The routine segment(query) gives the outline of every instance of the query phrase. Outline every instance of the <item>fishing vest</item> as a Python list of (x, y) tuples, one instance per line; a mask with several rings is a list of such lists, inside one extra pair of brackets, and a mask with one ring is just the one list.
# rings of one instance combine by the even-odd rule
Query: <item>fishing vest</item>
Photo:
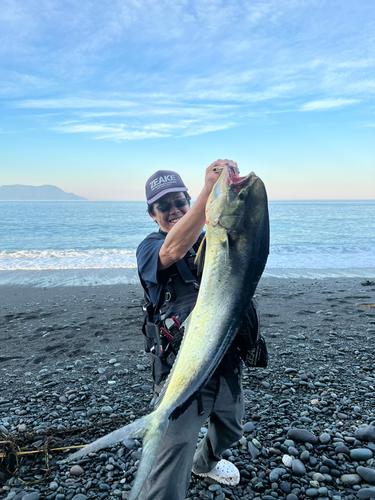
[[(197, 250), (203, 238), (202, 234), (193, 246), (180, 261), (173, 264), (169, 270), (168, 277), (162, 288), (157, 305), (152, 304), (146, 285), (141, 276), (139, 276), (144, 292), (142, 303), (144, 318), (142, 330), (145, 336), (145, 352), (150, 352), (165, 360), (173, 353), (172, 363), (177, 353), (183, 337), (182, 324), (194, 308), (198, 296), (200, 277), (197, 273), (197, 268), (194, 262)], [(147, 238), (162, 240), (166, 237), (165, 233), (158, 232), (150, 234)]]
[[(139, 274), (141, 284), (144, 290), (144, 297), (142, 301), (142, 308), (144, 316), (142, 331), (145, 336), (145, 351), (153, 353), (153, 378), (155, 383), (154, 388), (159, 386), (168, 376), (182, 341), (184, 332), (181, 326), (195, 306), (199, 290), (200, 278), (197, 273), (197, 267), (194, 262), (197, 250), (203, 238), (202, 234), (193, 246), (182, 259), (171, 266), (169, 277), (163, 285), (157, 305), (152, 304), (146, 284)], [(265, 341), (259, 332), (259, 320), (256, 307), (251, 299), (238, 333), (221, 364), (223, 371), (223, 375), (226, 379), (233, 395), (238, 394), (240, 390), (237, 373), (232, 373), (232, 369), (239, 371), (238, 359), (242, 359), (248, 367), (267, 367), (268, 357)], [(147, 238), (158, 239), (165, 239), (166, 233), (150, 233)]]

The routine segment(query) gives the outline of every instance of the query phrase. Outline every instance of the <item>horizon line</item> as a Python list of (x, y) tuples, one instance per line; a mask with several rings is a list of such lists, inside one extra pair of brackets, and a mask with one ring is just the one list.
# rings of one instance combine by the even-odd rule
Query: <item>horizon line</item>
[[(76, 203), (77, 202), (81, 203), (88, 202), (124, 202), (128, 203), (137, 202), (141, 202), (146, 204), (146, 200), (135, 200), (113, 199), (94, 199), (72, 200), (33, 200), (1, 200), (0, 198), (0, 202), (64, 202), (72, 202)], [(268, 199), (269, 202), (319, 202), (349, 202), (356, 201), (367, 202), (371, 202), (375, 201), (375, 198), (371, 199), (349, 198), (336, 199), (320, 198), (307, 198), (303, 199)], [(193, 204), (196, 200), (192, 200)]]

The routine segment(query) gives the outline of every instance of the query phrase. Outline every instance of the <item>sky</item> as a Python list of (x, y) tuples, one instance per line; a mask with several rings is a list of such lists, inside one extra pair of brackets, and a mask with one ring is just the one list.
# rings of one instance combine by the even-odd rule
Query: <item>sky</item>
[(0, 185), (19, 184), (36, 185), (51, 184), (92, 200), (144, 200), (144, 182), (156, 169), (178, 170), (195, 199), (203, 185), (205, 168), (219, 157), (236, 161), (243, 176), (252, 170), (264, 180), (270, 200), (307, 199), (375, 199), (375, 10), (373, 0), (252, 0), (7, 0), (3, 0), (0, 12)]

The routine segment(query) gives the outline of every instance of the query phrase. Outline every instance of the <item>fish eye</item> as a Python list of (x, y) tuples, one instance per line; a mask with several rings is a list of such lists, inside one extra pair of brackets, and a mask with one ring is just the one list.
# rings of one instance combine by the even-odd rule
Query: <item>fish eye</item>
[(246, 196), (245, 192), (242, 190), (241, 190), (238, 195), (238, 197), (240, 200), (244, 200)]

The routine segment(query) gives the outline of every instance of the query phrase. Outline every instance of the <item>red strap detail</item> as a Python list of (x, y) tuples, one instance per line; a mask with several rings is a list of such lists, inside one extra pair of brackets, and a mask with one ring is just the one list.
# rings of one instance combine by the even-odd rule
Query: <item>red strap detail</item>
[(181, 325), (180, 323), (175, 316), (171, 316), (173, 317), (171, 318), (173, 321), (175, 325), (178, 329), (180, 333), (183, 333), (184, 329), (180, 327), (182, 326)]
[(161, 327), (160, 326), (160, 330), (164, 336), (168, 338), (170, 340), (174, 340), (174, 336), (171, 335), (165, 328)]

